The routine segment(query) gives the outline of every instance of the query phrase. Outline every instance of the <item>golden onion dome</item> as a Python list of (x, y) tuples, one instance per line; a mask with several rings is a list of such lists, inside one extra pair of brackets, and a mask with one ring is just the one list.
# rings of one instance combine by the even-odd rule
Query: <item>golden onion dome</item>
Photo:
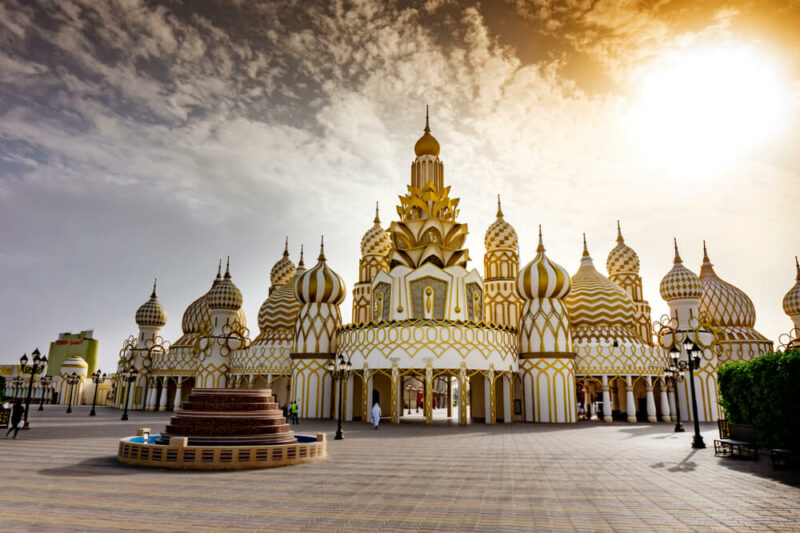
[(339, 305), (344, 301), (346, 288), (342, 278), (327, 265), (324, 253), (324, 244), (321, 243), (320, 252), (317, 264), (297, 277), (294, 284), (295, 296), (300, 303), (325, 303)]
[(754, 327), (756, 318), (755, 308), (750, 298), (740, 289), (718, 277), (709, 259), (704, 240), (703, 245), (704, 256), (699, 278), (700, 283), (703, 293), (700, 299), (698, 311), (709, 318), (712, 324), (718, 326), (739, 326)]
[(77, 355), (72, 355), (65, 360), (61, 365), (60, 371), (61, 375), (67, 375), (74, 372), (80, 375), (85, 375), (89, 365), (83, 358)]
[(377, 203), (376, 204), (376, 211), (373, 226), (366, 231), (361, 240), (361, 252), (362, 256), (373, 255), (386, 256), (391, 249), (392, 243), (388, 232), (381, 227), (380, 222)]
[(676, 239), (675, 241), (675, 255), (673, 268), (664, 276), (660, 283), (660, 294), (665, 301), (670, 301), (684, 299), (700, 299), (702, 295), (702, 288), (698, 276), (684, 266), (679, 254)]
[(294, 283), (286, 283), (274, 290), (264, 302), (259, 310), (258, 319), (259, 328), (262, 332), (268, 329), (289, 329), (293, 330), (296, 318), (301, 306), (294, 293)]
[(595, 269), (587, 247), (584, 233), (584, 247), (579, 269), (571, 279), (572, 287), (570, 293), (564, 300), (572, 326), (617, 326), (626, 327), (635, 323), (635, 314), (633, 302), (626, 292)]
[(281, 258), (273, 266), (270, 273), (270, 281), (273, 286), (281, 285), (290, 282), (294, 277), (296, 267), (289, 257), (288, 244), (288, 237), (286, 237), (285, 249)]
[(570, 277), (567, 271), (561, 266), (551, 261), (546, 257), (542, 239), (541, 226), (539, 226), (539, 242), (535, 258), (519, 271), (516, 286), (519, 296), (527, 300), (531, 300), (539, 298), (563, 298), (569, 294), (571, 286)]
[(414, 149), (416, 156), (420, 157), (424, 155), (430, 155), (438, 158), (440, 151), (440, 146), (438, 142), (430, 133), (428, 114), (428, 110), (426, 105), (426, 123), (423, 136), (415, 143)]
[(619, 221), (617, 221), (618, 229), (617, 245), (611, 251), (608, 256), (606, 265), (609, 275), (628, 273), (638, 273), (640, 269), (640, 263), (638, 255), (634, 250), (625, 244), (620, 228)]
[(486, 232), (484, 241), (486, 251), (501, 250), (505, 250), (516, 251), (518, 247), (518, 237), (516, 232), (512, 225), (505, 221), (501, 208), (499, 194), (498, 197), (498, 207), (495, 221), (489, 226)]
[(795, 257), (796, 261), (796, 283), (786, 294), (783, 299), (783, 309), (786, 314), (790, 316), (795, 316), (800, 315), (800, 264), (797, 257)]
[(155, 326), (162, 327), (166, 324), (167, 316), (165, 309), (158, 300), (157, 295), (157, 279), (154, 283), (153, 290), (149, 300), (144, 303), (137, 309), (135, 317), (137, 325), (142, 326)]
[[(221, 265), (220, 261), (216, 277), (210, 290), (192, 302), (185, 311), (182, 318), (182, 329), (184, 337), (175, 343), (180, 345), (180, 340), (184, 339), (186, 335), (195, 334), (206, 333), (212, 330), (212, 325), (210, 312), (207, 299), (208, 295), (222, 280)], [(243, 309), (238, 309), (236, 317), (236, 321), (244, 327), (246, 324), (246, 317)]]
[(241, 292), (232, 281), (229, 269), (229, 258), (225, 274), (222, 280), (214, 285), (207, 295), (207, 303), (209, 310), (224, 309), (233, 311), (237, 311), (241, 309), (243, 300)]

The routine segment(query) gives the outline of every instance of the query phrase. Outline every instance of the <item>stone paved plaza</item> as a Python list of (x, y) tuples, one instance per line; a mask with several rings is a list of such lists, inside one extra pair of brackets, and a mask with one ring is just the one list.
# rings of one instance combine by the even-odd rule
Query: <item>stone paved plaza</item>
[(406, 423), (399, 426), (382, 425), (378, 432), (360, 423), (345, 424), (346, 441), (333, 441), (334, 422), (301, 422), (300, 433), (328, 433), (328, 460), (279, 469), (205, 473), (139, 469), (116, 464), (117, 438), (133, 434), (138, 426), (160, 431), (170, 414), (132, 412), (128, 422), (120, 422), (118, 411), (100, 407), (97, 418), (88, 417), (89, 407), (78, 407), (68, 416), (61, 407), (47, 407), (44, 413), (32, 410), (32, 431), (21, 432), (18, 440), (0, 440), (3, 498), (0, 516), (3, 531), (85, 531), (89, 530), (228, 531), (266, 530), (281, 531), (507, 531), (552, 530), (690, 531), (800, 530), (800, 472), (774, 471), (766, 456), (755, 462), (715, 458), (712, 445), (716, 426), (704, 425), (707, 450), (691, 451), (691, 433), (675, 435), (670, 424), (585, 423), (571, 426), (473, 424), (467, 427)]

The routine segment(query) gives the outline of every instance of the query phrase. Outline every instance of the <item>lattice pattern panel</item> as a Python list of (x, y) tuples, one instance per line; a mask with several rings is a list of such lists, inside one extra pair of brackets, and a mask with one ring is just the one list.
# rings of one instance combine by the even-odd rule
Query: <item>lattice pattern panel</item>
[(521, 353), (556, 352), (572, 352), (572, 342), (567, 311), (561, 300), (554, 298), (538, 298), (533, 300), (526, 301), (523, 307), (519, 336)]
[(336, 349), (336, 332), (341, 326), (341, 318), (338, 305), (321, 303), (304, 304), (300, 311), (295, 327), (295, 353), (333, 353)]

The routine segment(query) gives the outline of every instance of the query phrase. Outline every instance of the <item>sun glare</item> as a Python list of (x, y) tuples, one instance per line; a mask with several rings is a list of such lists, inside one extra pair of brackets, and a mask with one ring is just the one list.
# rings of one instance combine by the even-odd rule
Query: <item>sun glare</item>
[(724, 168), (742, 154), (769, 140), (776, 131), (783, 115), (787, 112), (787, 93), (777, 63), (747, 46), (705, 48), (668, 54), (657, 61), (642, 82), (639, 103), (633, 116), (635, 135), (644, 143), (645, 152), (658, 162), (680, 170), (701, 169), (712, 170)]

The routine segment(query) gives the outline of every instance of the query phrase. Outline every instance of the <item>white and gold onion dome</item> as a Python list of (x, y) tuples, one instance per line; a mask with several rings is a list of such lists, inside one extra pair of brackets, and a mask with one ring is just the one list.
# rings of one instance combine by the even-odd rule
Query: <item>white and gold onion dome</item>
[(633, 302), (624, 290), (596, 270), (588, 250), (584, 233), (583, 242), (583, 251), (579, 269), (571, 278), (572, 289), (564, 301), (570, 317), (570, 325), (574, 327), (589, 326), (614, 326), (627, 327), (635, 322), (635, 315)]
[(273, 266), (270, 273), (270, 281), (273, 286), (276, 286), (288, 283), (294, 278), (296, 267), (289, 257), (288, 242), (288, 236), (285, 243), (285, 248), (282, 256)]
[(505, 221), (500, 202), (500, 197), (498, 194), (496, 219), (488, 228), (485, 234), (485, 247), (486, 251), (503, 250), (516, 251), (518, 247), (518, 237), (517, 233), (511, 224)]
[(207, 295), (208, 306), (210, 310), (225, 309), (223, 310), (237, 311), (241, 309), (243, 300), (241, 291), (238, 288), (232, 281), (229, 266), (229, 257), (225, 273), (222, 280), (214, 285)]
[[(185, 311), (182, 318), (182, 330), (184, 335), (172, 345), (174, 346), (181, 345), (185, 342), (192, 342), (191, 337), (195, 335), (209, 332), (212, 328), (211, 318), (207, 298), (209, 293), (216, 285), (222, 281), (221, 264), (221, 259), (220, 261), (216, 277), (213, 282), (210, 290), (192, 302)], [(240, 309), (237, 313), (236, 319), (239, 324), (246, 325), (246, 320), (244, 310)]]
[(135, 315), (135, 320), (138, 326), (150, 326), (163, 327), (167, 321), (167, 314), (162, 304), (158, 301), (157, 292), (157, 280), (154, 281), (153, 290), (149, 300), (147, 301), (138, 308)]
[(527, 301), (541, 298), (563, 298), (569, 294), (571, 287), (570, 277), (565, 268), (549, 260), (546, 255), (542, 237), (541, 226), (539, 226), (539, 242), (535, 258), (521, 269), (518, 276), (516, 285), (519, 296)]
[(431, 135), (430, 130), (428, 116), (428, 110), (426, 105), (426, 123), (424, 133), (415, 144), (414, 149), (415, 153), (418, 158), (427, 155), (439, 158), (438, 157), (440, 152), (440, 146), (438, 141)]
[(362, 238), (360, 246), (362, 256), (375, 255), (386, 256), (389, 252), (392, 246), (391, 238), (388, 232), (381, 227), (377, 202), (376, 209), (374, 223), (365, 233)]
[(606, 264), (608, 273), (610, 275), (629, 273), (638, 273), (640, 269), (640, 261), (638, 255), (633, 249), (626, 245), (621, 232), (619, 221), (617, 221), (618, 231), (617, 244), (609, 253)]
[(685, 299), (700, 299), (702, 295), (702, 288), (698, 276), (684, 266), (678, 251), (677, 242), (675, 238), (674, 243), (675, 255), (672, 269), (663, 278), (660, 283), (660, 294), (666, 302)]
[(737, 326), (754, 327), (756, 317), (755, 308), (750, 298), (740, 289), (718, 277), (708, 257), (705, 240), (703, 246), (704, 255), (699, 278), (700, 283), (703, 293), (700, 300), (698, 311), (709, 319), (712, 324), (719, 326)]
[(302, 303), (324, 303), (338, 305), (344, 301), (346, 288), (342, 278), (327, 265), (324, 253), (324, 242), (321, 242), (320, 251), (317, 264), (298, 276), (294, 284), (295, 297)]
[(294, 282), (305, 270), (302, 248), (301, 246), (300, 260), (292, 279), (274, 290), (263, 303), (258, 313), (258, 324), (261, 332), (278, 329), (293, 330), (295, 325), (295, 321), (301, 305), (295, 296), (294, 289)]
[(86, 376), (88, 371), (88, 363), (84, 359), (77, 355), (72, 355), (61, 364), (60, 373), (62, 375), (69, 375), (74, 372), (79, 375)]
[(797, 257), (795, 257), (796, 263), (796, 283), (785, 295), (782, 302), (784, 312), (791, 317), (800, 316), (800, 264)]

